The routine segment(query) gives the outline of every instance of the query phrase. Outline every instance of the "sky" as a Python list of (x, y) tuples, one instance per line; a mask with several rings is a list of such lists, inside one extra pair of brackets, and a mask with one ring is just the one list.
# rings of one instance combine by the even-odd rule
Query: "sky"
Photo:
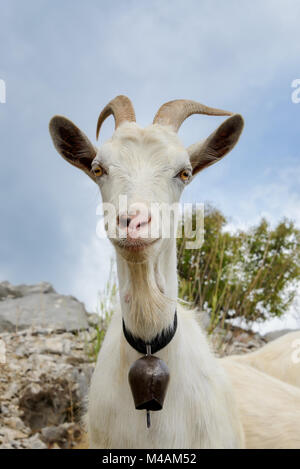
[[(60, 293), (76, 295), (91, 311), (95, 308), (98, 292), (105, 287), (113, 250), (107, 240), (99, 240), (96, 235), (97, 216), (96, 209), (101, 199), (97, 186), (77, 169), (70, 166), (56, 152), (48, 134), (48, 122), (54, 114), (66, 115), (86, 133), (94, 144), (97, 118), (103, 107), (119, 93), (129, 96), (135, 107), (138, 123), (143, 126), (149, 124), (162, 103), (177, 98), (193, 99), (209, 105), (241, 113), (245, 120), (245, 130), (236, 148), (221, 162), (201, 173), (186, 190), (183, 200), (187, 202), (209, 201), (223, 211), (234, 228), (251, 226), (264, 216), (274, 224), (284, 217), (292, 218), (300, 228), (300, 151), (299, 147), (300, 105), (292, 101), (292, 82), (300, 77), (299, 59), (300, 55), (300, 3), (296, 0), (255, 0), (251, 2), (211, 0), (113, 0), (63, 0), (58, 3), (47, 0), (0, 0), (1, 21), (0, 38), (0, 79), (6, 83), (6, 103), (0, 103), (0, 182), (1, 192), (0, 215), (0, 280), (8, 280), (14, 284), (50, 281)], [(196, 116), (189, 118), (178, 132), (184, 144), (189, 145), (205, 137), (221, 123), (222, 117)], [(100, 144), (113, 133), (113, 118), (105, 122), (101, 131)], [(287, 320), (273, 327), (297, 326), (295, 307)]]

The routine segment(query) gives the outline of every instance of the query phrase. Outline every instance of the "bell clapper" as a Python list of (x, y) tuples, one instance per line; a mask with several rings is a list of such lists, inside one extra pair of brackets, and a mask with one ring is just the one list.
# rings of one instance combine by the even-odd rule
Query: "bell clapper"
[(148, 410), (146, 411), (147, 419), (147, 428), (150, 428), (151, 426), (150, 410)]
[[(148, 408), (146, 412), (147, 428), (150, 428), (151, 426), (151, 422), (150, 411)], [(147, 344), (146, 347), (146, 355), (149, 356), (151, 355), (151, 345)]]

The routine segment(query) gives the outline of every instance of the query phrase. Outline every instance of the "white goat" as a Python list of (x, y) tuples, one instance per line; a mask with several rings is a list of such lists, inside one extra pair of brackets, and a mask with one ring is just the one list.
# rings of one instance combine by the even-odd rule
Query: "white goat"
[[(65, 159), (85, 172), (99, 185), (103, 201), (112, 204), (116, 210), (115, 225), (126, 230), (126, 238), (111, 238), (116, 250), (121, 309), (114, 314), (99, 355), (90, 390), (87, 421), (90, 446), (94, 448), (239, 448), (243, 446), (243, 434), (232, 393), (231, 386), (222, 367), (212, 354), (200, 327), (191, 312), (184, 311), (177, 303), (176, 240), (174, 236), (164, 240), (161, 236), (146, 238), (144, 232), (152, 224), (150, 206), (154, 202), (172, 204), (178, 202), (183, 189), (196, 173), (217, 161), (233, 148), (241, 133), (243, 126), (242, 116), (210, 108), (192, 101), (178, 100), (167, 103), (160, 108), (151, 126), (142, 129), (135, 122), (135, 115), (131, 102), (124, 96), (119, 96), (109, 103), (100, 114), (97, 127), (97, 136), (104, 119), (113, 113), (116, 128), (112, 138), (97, 150), (74, 124), (64, 117), (56, 116), (50, 122), (50, 132), (56, 148)], [(153, 414), (151, 428), (147, 430), (144, 412), (135, 410), (128, 382), (128, 372), (130, 367), (141, 355), (126, 342), (122, 330), (122, 318), (132, 335), (148, 343), (164, 331), (171, 332), (174, 326), (174, 313), (177, 308), (178, 326), (174, 339), (157, 354), (169, 367), (171, 379), (163, 411)], [(214, 115), (231, 115), (215, 132), (202, 142), (185, 149), (176, 134), (182, 122), (189, 116), (196, 113)], [(119, 196), (126, 194), (128, 199), (129, 212), (119, 212)], [(150, 209), (147, 216), (136, 211), (136, 205), (142, 203)]]
[(231, 357), (221, 358), (220, 361), (230, 377), (234, 391), (234, 397), (237, 403), (242, 422), (245, 438), (245, 445), (247, 449), (300, 449), (300, 390), (296, 387), (281, 381)]
[(298, 329), (297, 331), (288, 333), (269, 343), (260, 349), (256, 351), (243, 355), (237, 355), (231, 356), (231, 358), (243, 364), (247, 364), (259, 370), (294, 386), (300, 387), (300, 332)]
[[(165, 239), (160, 236), (147, 238), (143, 235), (154, 222), (152, 211), (143, 214), (135, 209), (141, 202), (149, 208), (152, 202), (172, 204), (178, 201), (185, 185), (201, 170), (223, 157), (237, 142), (243, 127), (243, 121), (240, 115), (232, 115), (207, 139), (186, 149), (181, 144), (176, 133), (184, 119), (192, 114), (229, 115), (224, 111), (215, 110), (191, 101), (178, 100), (163, 105), (158, 112), (152, 125), (144, 129), (136, 125), (133, 107), (127, 97), (121, 96), (116, 98), (104, 108), (98, 120), (97, 135), (104, 119), (113, 113), (116, 129), (112, 138), (97, 150), (77, 127), (64, 117), (54, 117), (50, 124), (50, 131), (56, 148), (65, 159), (85, 172), (99, 185), (103, 200), (113, 205), (116, 210), (114, 221), (118, 231), (125, 230), (126, 237), (110, 238), (116, 249), (121, 307), (114, 315), (100, 352), (90, 388), (87, 422), (89, 440), (91, 448), (239, 448), (244, 446), (244, 435), (236, 405), (238, 403), (246, 436), (246, 447), (299, 447), (300, 419), (294, 408), (300, 405), (300, 391), (235, 360), (217, 360), (210, 351), (205, 337), (192, 312), (184, 311), (177, 303), (176, 240), (173, 236)], [(146, 429), (144, 413), (135, 410), (128, 382), (128, 372), (131, 365), (141, 355), (125, 340), (122, 328), (122, 319), (132, 335), (146, 343), (152, 342), (154, 337), (163, 337), (162, 331), (175, 332), (174, 311), (177, 309), (178, 323), (177, 331), (169, 344), (158, 352), (158, 356), (168, 364), (171, 378), (164, 409), (152, 415), (152, 428)], [(129, 209), (126, 213), (118, 210), (118, 199), (121, 194), (127, 194)], [(235, 389), (228, 383), (228, 373)], [(276, 399), (269, 398), (273, 393)]]

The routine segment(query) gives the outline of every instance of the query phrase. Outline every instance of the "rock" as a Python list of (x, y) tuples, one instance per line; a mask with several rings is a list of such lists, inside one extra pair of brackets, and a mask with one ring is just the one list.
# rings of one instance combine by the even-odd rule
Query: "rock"
[(55, 289), (53, 287), (50, 283), (46, 282), (41, 282), (35, 285), (21, 285), (14, 287), (14, 289), (21, 297), (33, 294), (41, 294), (56, 293)]
[(0, 301), (0, 332), (6, 331), (11, 332), (33, 326), (71, 331), (75, 331), (88, 328), (88, 318), (83, 304), (72, 297), (60, 295), (55, 293), (26, 292), (26, 296), (10, 298)]
[(42, 282), (38, 284), (34, 285), (23, 285), (14, 286), (6, 281), (0, 283), (0, 300), (11, 298), (19, 298), (25, 296), (29, 294), (40, 293), (38, 294), (56, 293), (53, 287), (50, 283), (46, 282)]
[(19, 430), (13, 429), (7, 426), (8, 427), (0, 427), (0, 435), (1, 437), (6, 443), (12, 440), (16, 440), (21, 439), (27, 437), (27, 435)]
[(78, 384), (77, 393), (78, 399), (82, 402), (83, 402), (88, 393), (89, 385), (92, 376), (93, 370), (90, 365), (82, 365), (79, 369), (75, 367), (72, 371), (73, 376), (73, 380)]
[(41, 438), (46, 444), (52, 448), (57, 446), (58, 448), (62, 448), (66, 449), (72, 447), (72, 441), (77, 441), (81, 438), (82, 431), (79, 425), (74, 423), (67, 423), (57, 426), (51, 426), (43, 428), (41, 432)]
[(13, 417), (6, 418), (4, 419), (4, 423), (10, 428), (14, 430), (18, 430), (21, 432), (26, 435), (30, 433), (30, 429), (24, 425), (24, 422), (18, 417), (11, 416)]
[(0, 414), (2, 414), (2, 416), (8, 416), (10, 413), (8, 406), (7, 406), (3, 404), (1, 404), (0, 407)]
[(11, 442), (12, 443), (8, 443), (0, 444), (0, 450), (5, 449), (17, 449), (13, 443)]
[(220, 328), (216, 328), (213, 333), (209, 336), (212, 346), (216, 353), (219, 357), (237, 354), (237, 355), (242, 354), (248, 353), (257, 349), (264, 345), (266, 343), (265, 339), (261, 337), (258, 333), (254, 333), (250, 330), (243, 329), (239, 327), (228, 325), (229, 329), (223, 330)]
[(2, 298), (6, 298), (8, 297), (10, 292), (9, 289), (4, 283), (7, 283), (5, 282), (1, 283), (0, 284), (0, 300), (4, 299)]
[(284, 329), (280, 330), (272, 331), (264, 335), (264, 339), (268, 342), (272, 341), (286, 334), (291, 332), (295, 332), (295, 330), (291, 329)]
[(7, 388), (6, 392), (2, 394), (1, 398), (4, 400), (10, 400), (18, 393), (19, 387), (18, 383), (16, 382), (11, 382)]
[(207, 311), (200, 311), (199, 309), (198, 313), (198, 317), (201, 325), (203, 329), (207, 330), (210, 325), (211, 320), (210, 315)]
[(32, 449), (47, 449), (47, 445), (41, 440), (38, 434), (35, 434), (27, 440), (26, 445), (27, 448)]
[(247, 348), (250, 349), (256, 349), (258, 347), (256, 342), (254, 340), (250, 340), (247, 344)]
[(48, 444), (52, 444), (56, 442), (60, 442), (60, 443), (67, 438), (67, 430), (64, 425), (59, 425), (61, 426), (52, 426), (44, 427), (41, 432), (41, 436), (44, 442)]
[(56, 354), (60, 355), (64, 354), (68, 355), (70, 353), (72, 346), (72, 342), (69, 340), (63, 339), (62, 337), (58, 336), (59, 337), (51, 338), (46, 338), (44, 341), (44, 346), (41, 351), (42, 354)]
[(249, 340), (249, 335), (245, 332), (244, 332), (240, 334), (236, 337), (236, 342), (241, 342), (239, 343), (247, 344), (247, 343)]
[(19, 403), (20, 410), (22, 411), (22, 418), (25, 424), (31, 428), (34, 432), (39, 431), (44, 427), (48, 425), (58, 425), (67, 421), (71, 413), (75, 413), (74, 402), (78, 403), (74, 390), (74, 383), (71, 383), (64, 377), (56, 379), (50, 379), (46, 375), (42, 375), (39, 384), (34, 386), (28, 385), (20, 396)]
[(89, 345), (94, 334), (92, 329), (81, 331), (76, 333), (39, 326), (35, 328), (30, 327), (21, 331), (7, 332), (0, 333), (0, 340), (5, 342), (7, 359), (5, 364), (1, 365), (0, 382), (0, 449), (16, 449), (33, 448), (37, 449), (52, 448), (72, 448), (81, 435), (81, 419), (85, 411), (84, 406), (86, 401), (90, 379), (95, 365), (90, 362)]
[(233, 338), (233, 333), (229, 330), (226, 334), (224, 340), (225, 342), (229, 343)]
[(95, 327), (99, 325), (100, 318), (98, 314), (94, 313), (88, 313), (88, 322), (90, 326)]

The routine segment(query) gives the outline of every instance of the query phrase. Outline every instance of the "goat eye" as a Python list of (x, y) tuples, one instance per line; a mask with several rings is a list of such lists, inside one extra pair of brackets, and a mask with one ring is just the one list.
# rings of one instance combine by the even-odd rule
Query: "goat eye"
[(103, 168), (99, 165), (94, 165), (96, 166), (93, 166), (92, 170), (95, 176), (97, 177), (101, 177), (104, 173), (104, 172)]
[(178, 175), (183, 182), (187, 182), (188, 181), (190, 177), (190, 173), (189, 171), (185, 169), (186, 170), (182, 170)]

